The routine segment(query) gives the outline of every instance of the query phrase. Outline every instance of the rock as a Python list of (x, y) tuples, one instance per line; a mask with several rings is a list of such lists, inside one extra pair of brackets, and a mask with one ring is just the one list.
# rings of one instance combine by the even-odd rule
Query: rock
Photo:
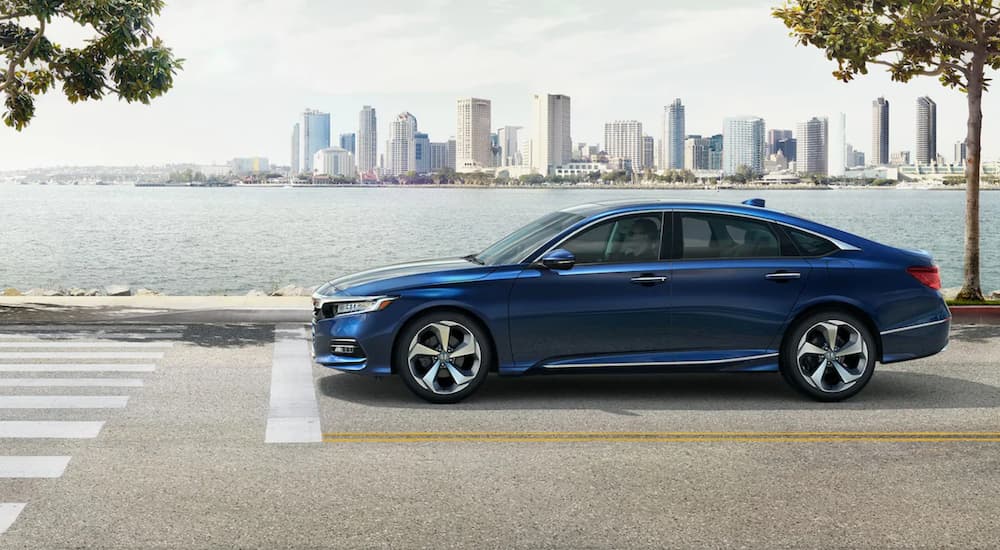
[(151, 290), (144, 288), (139, 288), (135, 293), (136, 296), (161, 296), (162, 294), (156, 291)]
[(18, 289), (14, 288), (5, 288), (2, 293), (3, 296), (22, 296), (22, 294)]
[(297, 296), (301, 295), (302, 289), (293, 285), (288, 285), (273, 291), (270, 295), (273, 296)]
[(257, 297), (268, 296), (268, 294), (260, 290), (255, 289), (250, 291), (244, 296), (251, 297)]
[(84, 296), (100, 296), (102, 292), (98, 289), (87, 289), (84, 294)]
[(86, 296), (86, 290), (79, 288), (70, 288), (66, 293), (67, 296), (78, 297)]
[(957, 295), (961, 289), (960, 287), (955, 287), (951, 288), (944, 288), (940, 291), (943, 297), (947, 300), (952, 300), (956, 299)]
[(42, 296), (48, 297), (52, 297), (63, 296), (66, 294), (64, 292), (60, 290), (55, 290), (47, 289), (43, 291)]
[(988, 295), (987, 298), (991, 300), (1000, 301), (1000, 290), (995, 290)]
[(45, 296), (48, 291), (47, 289), (37, 288), (33, 288), (22, 294), (25, 296)]
[(110, 285), (105, 287), (105, 291), (108, 296), (130, 296), (132, 295), (131, 291), (129, 287), (124, 285)]

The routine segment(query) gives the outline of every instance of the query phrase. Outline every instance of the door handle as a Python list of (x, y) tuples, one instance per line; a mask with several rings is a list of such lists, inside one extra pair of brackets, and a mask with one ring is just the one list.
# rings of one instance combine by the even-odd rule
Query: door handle
[(765, 275), (765, 278), (769, 280), (780, 281), (792, 280), (801, 278), (801, 274), (797, 272), (782, 272), (776, 272)]
[(649, 286), (663, 283), (668, 280), (668, 276), (647, 275), (646, 274), (631, 278), (631, 282), (635, 284), (645, 285)]

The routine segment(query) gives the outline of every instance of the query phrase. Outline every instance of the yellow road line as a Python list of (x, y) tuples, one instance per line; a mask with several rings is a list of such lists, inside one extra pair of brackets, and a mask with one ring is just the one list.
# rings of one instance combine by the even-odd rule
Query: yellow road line
[(1000, 432), (936, 432), (914, 431), (910, 432), (340, 432), (324, 434), (324, 442), (438, 442), (443, 441), (478, 442), (612, 442), (686, 442), (709, 441), (785, 441), (808, 442), (869, 441), (885, 441), (896, 442), (903, 441), (936, 442), (941, 441), (1000, 442)]

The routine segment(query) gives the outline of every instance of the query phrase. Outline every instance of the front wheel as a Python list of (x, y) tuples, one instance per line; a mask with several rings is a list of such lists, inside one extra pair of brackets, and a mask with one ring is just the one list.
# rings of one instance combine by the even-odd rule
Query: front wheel
[(494, 361), (492, 349), (488, 335), (476, 320), (459, 312), (436, 312), (419, 317), (408, 324), (399, 334), (396, 347), (395, 361), (396, 369), (409, 389), (422, 398), (433, 403), (455, 403), (467, 397), (482, 385)]
[(873, 375), (876, 359), (876, 346), (870, 330), (857, 316), (843, 311), (832, 310), (817, 313), (804, 318), (793, 326), (781, 349), (780, 369), (784, 378), (793, 388), (818, 401), (840, 401), (851, 397), (861, 391)]

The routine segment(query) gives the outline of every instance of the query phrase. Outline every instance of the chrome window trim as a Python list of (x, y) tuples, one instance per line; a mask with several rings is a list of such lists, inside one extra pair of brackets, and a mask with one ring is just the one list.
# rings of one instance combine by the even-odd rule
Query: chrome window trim
[[(688, 213), (713, 214), (746, 218), (765, 223), (771, 223), (804, 232), (828, 241), (841, 251), (862, 251), (859, 248), (824, 234), (785, 222), (745, 213), (737, 213), (687, 207), (679, 208), (655, 208), (633, 211), (594, 220), (581, 227), (541, 253), (537, 257), (541, 257), (558, 248), (567, 241), (595, 224), (631, 215), (654, 213)], [(533, 252), (522, 259), (519, 263), (523, 263), (537, 254)], [(776, 258), (792, 258), (792, 256), (781, 256)], [(809, 258), (812, 256), (795, 256), (799, 258)], [(739, 258), (719, 258), (723, 259), (741, 259)], [(659, 261), (669, 261), (669, 259), (662, 259)], [(742, 258), (746, 259), (761, 259), (759, 258)]]
[(936, 325), (951, 321), (951, 317), (941, 320), (911, 325), (889, 330), (880, 332), (880, 335), (885, 335), (917, 329)]
[(655, 362), (636, 362), (622, 363), (622, 362), (562, 364), (545, 364), (542, 368), (551, 369), (582, 368), (618, 367), (639, 366), (671, 366), (694, 365), (703, 365), (720, 364), (778, 357), (779, 353), (764, 354), (724, 359), (712, 360), (699, 360), (677, 361)]

